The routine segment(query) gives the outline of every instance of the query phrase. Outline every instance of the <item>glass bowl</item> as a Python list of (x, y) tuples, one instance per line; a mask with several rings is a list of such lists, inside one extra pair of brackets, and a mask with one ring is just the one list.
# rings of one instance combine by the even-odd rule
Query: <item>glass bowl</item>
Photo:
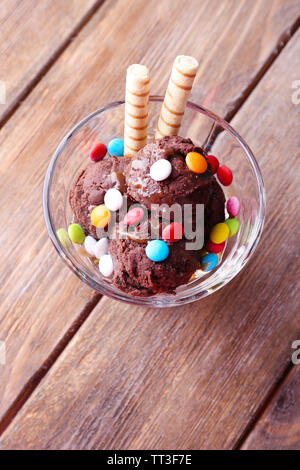
[[(67, 228), (73, 217), (68, 201), (68, 193), (71, 185), (79, 171), (89, 163), (88, 154), (93, 145), (101, 141), (107, 144), (112, 138), (123, 137), (124, 115), (124, 100), (109, 104), (89, 115), (76, 125), (63, 139), (56, 150), (49, 165), (45, 179), (43, 196), (44, 216), (49, 235), (58, 253), (78, 277), (92, 288), (115, 299), (135, 304), (156, 307), (172, 307), (196, 301), (218, 290), (239, 273), (254, 252), (262, 232), (265, 214), (265, 189), (260, 169), (254, 156), (247, 144), (229, 124), (208, 110), (191, 102), (188, 102), (179, 135), (191, 138), (195, 144), (200, 145), (207, 153), (214, 154), (222, 164), (226, 164), (232, 169), (234, 177), (233, 182), (229, 187), (223, 187), (226, 199), (234, 195), (241, 200), (241, 210), (239, 215), (240, 229), (237, 235), (230, 238), (223, 253), (221, 263), (212, 271), (205, 273), (199, 270), (189, 283), (177, 288), (176, 294), (160, 294), (150, 297), (134, 297), (119, 290), (101, 275), (97, 266), (87, 257), (83, 255), (81, 249), (73, 244), (66, 248), (62, 247), (55, 232), (60, 228)], [(153, 139), (163, 100), (161, 96), (151, 96), (149, 104), (149, 116), (148, 141)]]

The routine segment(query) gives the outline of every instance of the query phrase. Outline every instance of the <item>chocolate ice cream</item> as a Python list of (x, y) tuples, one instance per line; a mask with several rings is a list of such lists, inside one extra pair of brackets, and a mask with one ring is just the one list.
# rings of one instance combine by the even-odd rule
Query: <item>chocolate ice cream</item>
[[(76, 222), (80, 224), (88, 234), (97, 237), (96, 228), (91, 224), (90, 214), (94, 207), (103, 204), (106, 191), (115, 186), (129, 201), (129, 205), (137, 203), (144, 207), (145, 213), (151, 216), (152, 204), (166, 204), (170, 206), (177, 202), (182, 208), (184, 204), (192, 204), (194, 209), (198, 203), (204, 205), (205, 238), (207, 238), (211, 229), (215, 224), (224, 221), (224, 211), (225, 199), (223, 191), (213, 175), (209, 163), (205, 174), (195, 174), (186, 166), (185, 157), (190, 152), (197, 152), (206, 157), (204, 150), (194, 145), (192, 141), (178, 136), (172, 136), (156, 140), (142, 148), (133, 158), (121, 157), (109, 157), (99, 162), (89, 164), (87, 168), (81, 172), (70, 190), (69, 200)], [(114, 273), (111, 282), (118, 288), (131, 295), (148, 296), (160, 293), (174, 293), (177, 287), (188, 282), (194, 272), (200, 268), (199, 252), (186, 250), (184, 237), (179, 243), (169, 243), (169, 257), (161, 262), (153, 262), (146, 256), (145, 248), (150, 240), (151, 227), (147, 221), (132, 228), (125, 227), (122, 221), (118, 221), (114, 232), (116, 236), (110, 240), (109, 252), (113, 259)], [(169, 177), (162, 181), (156, 181), (150, 177), (150, 168), (158, 159), (166, 159), (171, 163), (172, 171)], [(161, 231), (164, 221), (160, 214), (156, 237), (161, 239)]]
[(136, 242), (130, 239), (119, 239), (110, 241), (110, 252), (114, 261), (114, 274), (112, 280), (113, 284), (118, 288), (134, 296), (149, 296), (161, 293), (174, 293), (176, 288), (180, 285), (187, 283), (195, 271), (201, 267), (199, 261), (193, 254), (193, 252), (185, 250), (182, 244), (174, 244), (170, 246), (170, 253), (168, 257), (165, 261), (158, 263), (152, 261), (145, 255), (145, 243)]
[[(185, 156), (190, 152), (198, 152), (205, 156), (204, 152), (200, 147), (194, 146), (193, 142), (189, 139), (185, 139), (179, 136), (168, 136), (150, 143), (140, 150), (128, 167), (126, 180), (128, 187), (128, 194), (135, 200), (141, 203), (150, 210), (152, 204), (167, 204), (170, 206), (175, 203), (183, 204), (190, 202), (188, 197), (200, 187), (203, 191), (207, 191), (213, 178), (210, 166), (205, 174), (197, 174), (190, 171), (185, 162)], [(150, 175), (150, 167), (158, 160), (163, 158), (170, 161), (172, 168), (172, 172), (169, 178), (163, 181), (154, 181)]]
[(130, 159), (125, 157), (113, 157), (94, 163), (90, 163), (86, 169), (82, 170), (73, 184), (69, 193), (69, 200), (76, 222), (80, 224), (85, 230), (89, 234), (96, 237), (96, 227), (92, 226), (90, 215), (93, 208), (103, 203), (105, 194), (108, 189), (114, 187), (120, 190), (122, 194), (126, 194), (125, 169)]

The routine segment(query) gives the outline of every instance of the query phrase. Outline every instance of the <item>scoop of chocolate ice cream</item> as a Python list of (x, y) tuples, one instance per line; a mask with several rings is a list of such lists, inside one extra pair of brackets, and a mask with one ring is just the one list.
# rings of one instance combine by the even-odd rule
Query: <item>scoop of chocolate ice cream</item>
[(194, 252), (186, 251), (181, 244), (174, 244), (169, 247), (170, 252), (168, 257), (165, 261), (157, 263), (150, 260), (146, 255), (145, 250), (146, 244), (137, 242), (130, 239), (116, 239), (110, 241), (110, 253), (113, 259), (114, 265), (114, 273), (112, 282), (116, 287), (125, 292), (135, 296), (150, 296), (161, 293), (175, 293), (175, 289), (179, 286), (188, 282), (192, 275), (201, 265), (194, 255)]
[(90, 163), (84, 171), (83, 169), (73, 184), (69, 193), (69, 202), (75, 217), (75, 221), (81, 225), (89, 234), (96, 236), (96, 229), (91, 222), (90, 215), (93, 208), (99, 205), (103, 204), (106, 191), (113, 187), (117, 188), (124, 194), (126, 193), (125, 170), (129, 160), (127, 157), (112, 157), (95, 163)]
[[(209, 164), (207, 171), (203, 174), (197, 174), (192, 172), (187, 166), (185, 160), (186, 155), (190, 152), (198, 152), (205, 156), (205, 152), (201, 148), (194, 145), (191, 139), (186, 139), (179, 136), (168, 136), (148, 144), (142, 149), (136, 155), (128, 166), (126, 178), (128, 189), (128, 193), (134, 200), (139, 202), (150, 210), (152, 204), (166, 204), (171, 205), (177, 202), (181, 204), (183, 199), (198, 189), (203, 188), (204, 192), (213, 178)], [(166, 179), (162, 181), (156, 181), (151, 178), (150, 173), (150, 168), (156, 161), (161, 159), (165, 159), (169, 160), (172, 166), (172, 171), (170, 176)]]

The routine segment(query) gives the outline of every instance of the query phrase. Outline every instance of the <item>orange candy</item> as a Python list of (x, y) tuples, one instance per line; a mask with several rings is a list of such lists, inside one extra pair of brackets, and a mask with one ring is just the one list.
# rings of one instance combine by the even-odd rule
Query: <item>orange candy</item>
[(110, 221), (111, 217), (111, 213), (110, 213), (109, 209), (107, 209), (105, 205), (99, 205), (92, 210), (91, 215), (91, 221), (94, 226), (98, 228), (103, 228), (107, 226)]
[(196, 152), (189, 152), (186, 156), (186, 163), (189, 169), (193, 172), (199, 174), (205, 173), (207, 169), (208, 166), (207, 161), (204, 156)]

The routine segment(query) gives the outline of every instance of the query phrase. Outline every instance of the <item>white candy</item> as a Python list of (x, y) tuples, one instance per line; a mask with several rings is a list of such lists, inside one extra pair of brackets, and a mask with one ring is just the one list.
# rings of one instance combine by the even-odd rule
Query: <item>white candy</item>
[(172, 166), (170, 162), (168, 160), (164, 159), (159, 159), (161, 160), (158, 160), (151, 166), (150, 171), (150, 175), (153, 180), (158, 181), (162, 181), (166, 179), (170, 176), (172, 170)]
[(122, 207), (123, 203), (123, 197), (120, 191), (115, 188), (110, 188), (106, 193), (104, 199), (104, 203), (107, 208), (111, 211), (116, 211), (120, 209)]
[(105, 277), (111, 277), (114, 271), (113, 261), (111, 255), (107, 254), (101, 257), (99, 263), (99, 270), (101, 274)]
[(97, 241), (95, 246), (94, 253), (96, 258), (99, 259), (104, 255), (108, 253), (109, 246), (109, 242), (108, 238), (102, 238), (98, 241)]
[(92, 236), (86, 236), (86, 237), (84, 241), (84, 247), (87, 253), (92, 256), (95, 256), (95, 247), (97, 242), (96, 241)]

